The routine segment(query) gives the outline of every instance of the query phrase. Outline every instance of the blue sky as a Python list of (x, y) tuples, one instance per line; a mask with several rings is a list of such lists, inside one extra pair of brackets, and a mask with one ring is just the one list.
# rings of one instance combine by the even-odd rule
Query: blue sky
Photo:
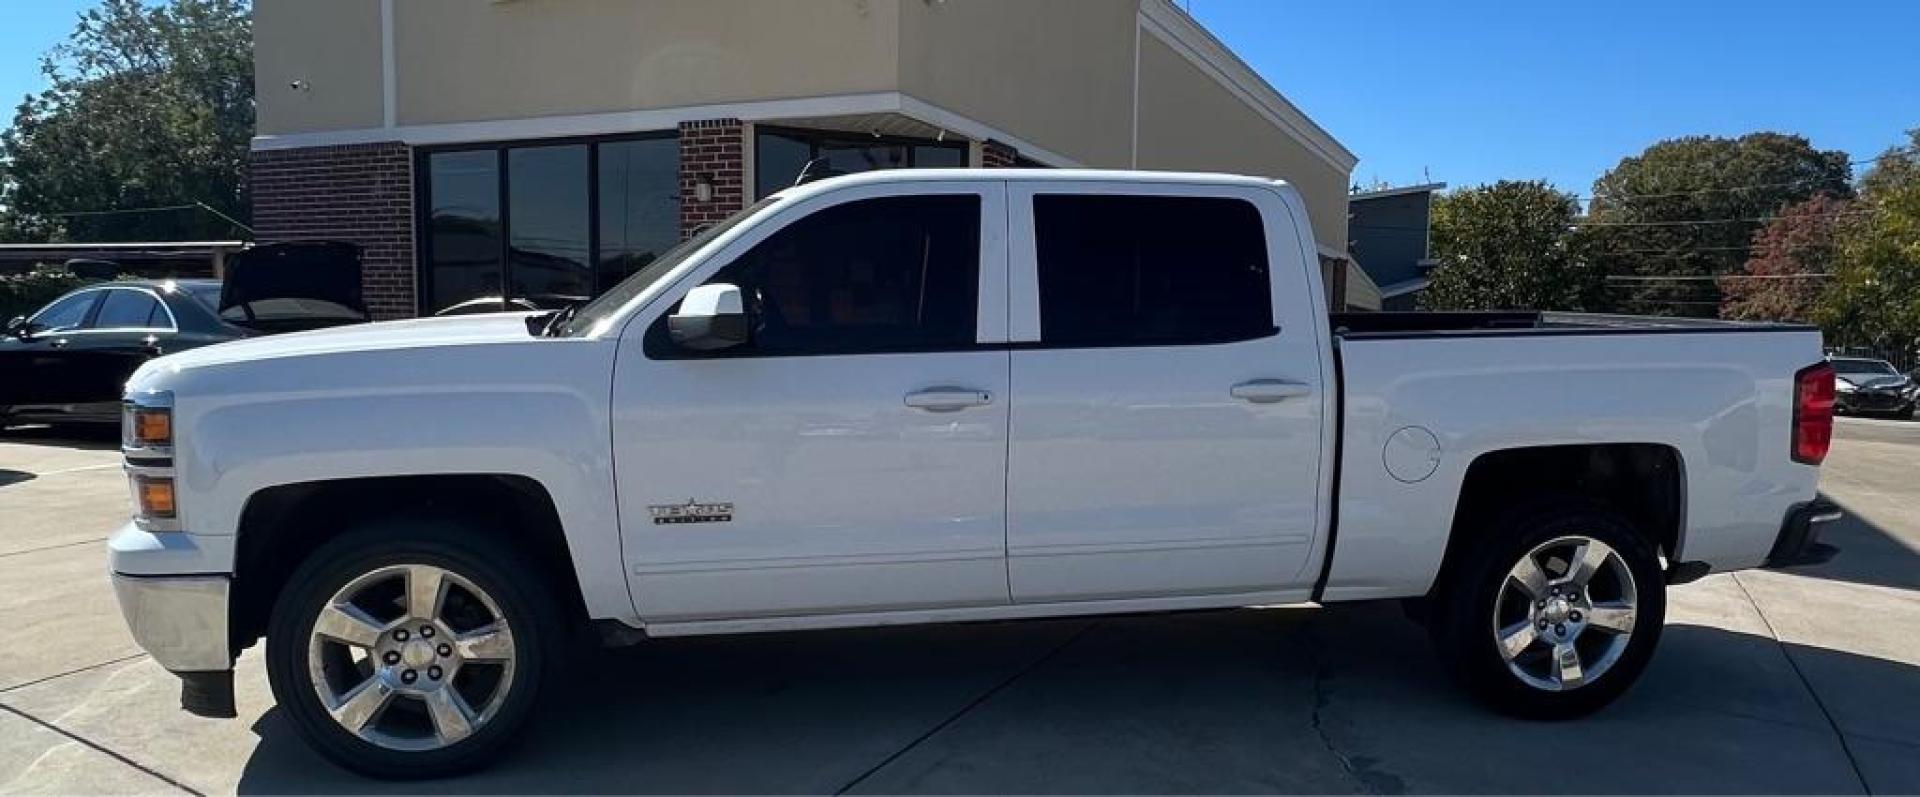
[[(1543, 178), (1583, 195), (1599, 172), (1660, 138), (1699, 133), (1725, 135), (1768, 129), (1805, 134), (1819, 147), (1843, 149), (1860, 159), (1903, 141), (1902, 130), (1920, 125), (1920, 0), (1664, 0), (1588, 2), (1373, 0), (1177, 0), (1312, 117), (1361, 157), (1355, 180), (1411, 184), (1430, 178), (1459, 186), (1510, 178)], [(8, 119), (21, 95), (40, 88), (39, 54), (63, 38), (90, 0), (0, 0), (0, 108)]]
[(1600, 173), (1659, 139), (1691, 134), (1735, 135), (1764, 129), (1803, 134), (1822, 149), (1842, 149), (1861, 159), (1905, 141), (1903, 130), (1920, 126), (1920, 6), (1916, 0), (1678, 0), (1381, 2), (1374, 0), (1176, 0), (1287, 96), (1362, 158), (1354, 176), (1360, 182), (1418, 183), (1426, 169), (1433, 179), (1460, 186), (1511, 178), (1547, 178), (1565, 190), (1586, 194)]

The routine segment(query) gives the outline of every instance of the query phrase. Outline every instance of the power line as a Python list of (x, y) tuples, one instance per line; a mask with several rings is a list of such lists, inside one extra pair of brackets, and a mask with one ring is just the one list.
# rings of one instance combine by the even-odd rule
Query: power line
[[(1615, 282), (1622, 287), (1638, 287), (1631, 284), (1637, 282), (1647, 283), (1656, 282), (1714, 282), (1730, 279), (1744, 279), (1755, 280), (1828, 278), (1837, 276), (1831, 273), (1806, 273), (1802, 274), (1753, 275), (1749, 274), (1709, 275), (1607, 275), (1604, 279)], [(1692, 286), (1675, 286), (1679, 287), (1694, 287)]]

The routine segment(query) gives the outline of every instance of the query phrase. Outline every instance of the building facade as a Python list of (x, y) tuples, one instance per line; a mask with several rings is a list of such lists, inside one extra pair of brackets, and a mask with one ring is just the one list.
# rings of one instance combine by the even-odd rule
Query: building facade
[(1430, 224), (1432, 201), (1436, 193), (1446, 187), (1443, 182), (1352, 194), (1349, 201), (1350, 254), (1377, 287), (1381, 297), (1379, 309), (1399, 311), (1417, 310), (1420, 295), (1429, 285), (1431, 271), (1436, 264), (1430, 254)]
[(741, 0), (258, 0), (255, 8), (258, 126), (251, 163), (256, 235), (263, 241), (334, 238), (363, 245), (366, 299), (378, 318), (427, 314), (480, 296), (538, 302), (593, 296), (686, 235), (794, 182), (809, 161), (829, 174), (879, 168), (1032, 166), (1221, 171), (1284, 178), (1305, 196), (1336, 307), (1367, 304), (1368, 280), (1347, 250), (1347, 186), (1356, 158), (1169, 0), (814, 0), (779, 3)]

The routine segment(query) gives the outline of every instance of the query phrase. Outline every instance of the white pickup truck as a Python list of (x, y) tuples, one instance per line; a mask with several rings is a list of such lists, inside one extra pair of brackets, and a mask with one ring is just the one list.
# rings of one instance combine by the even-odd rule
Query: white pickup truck
[(185, 709), (231, 717), (235, 655), (262, 638), (274, 697), (310, 744), (345, 767), (380, 776), (423, 776), (479, 767), (515, 736), (576, 637), (635, 642), (648, 637), (1407, 598), (1466, 687), (1499, 709), (1529, 717), (1573, 716), (1609, 703), (1643, 671), (1662, 629), (1665, 588), (1711, 572), (1789, 563), (1820, 554), (1815, 524), (1838, 516), (1814, 489), (1830, 437), (1834, 382), (1816, 331), (1804, 327), (1521, 313), (1329, 315), (1309, 224), (1297, 192), (1280, 181), (1229, 176), (1070, 171), (881, 171), (791, 187), (705, 230), (578, 311), (408, 320), (241, 341), (156, 358), (128, 382), (124, 446), (136, 516), (110, 540), (112, 579), (135, 639), (182, 680)]

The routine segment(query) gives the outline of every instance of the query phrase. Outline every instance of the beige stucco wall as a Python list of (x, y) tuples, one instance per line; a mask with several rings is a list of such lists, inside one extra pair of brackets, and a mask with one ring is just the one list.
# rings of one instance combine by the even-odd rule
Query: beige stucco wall
[(728, 102), (890, 90), (897, 84), (899, 0), (819, 0), (813, 3), (758, 0), (515, 0), (501, 4), (476, 0), (401, 0), (395, 3), (399, 124), (421, 124), (625, 111)]
[[(259, 0), (255, 5), (256, 89), (259, 133), (270, 134), (379, 127), (383, 119), (380, 0)], [(308, 85), (304, 91), (289, 87), (295, 79)]]
[(1220, 171), (1286, 179), (1303, 194), (1317, 240), (1326, 247), (1346, 251), (1348, 175), (1321, 160), (1170, 47), (1151, 35), (1141, 36), (1138, 163), (1142, 169)]
[[(897, 91), (1089, 166), (1123, 168), (1135, 164), (1134, 59), (1138, 39), (1138, 167), (1222, 171), (1277, 176), (1295, 183), (1306, 197), (1317, 236), (1331, 249), (1345, 250), (1347, 174), (1327, 163), (1137, 23), (1140, 0), (394, 0), (396, 123), (403, 126), (630, 111), (735, 102)], [(380, 0), (256, 0), (260, 132), (270, 135), (381, 127), (384, 113)], [(287, 89), (293, 78), (308, 82), (307, 92)]]
[(1135, 0), (953, 0), (944, 2), (904, 1), (900, 7), (900, 90), (909, 95), (1014, 134), (1036, 145), (1089, 166), (1125, 168), (1131, 159), (1132, 63), (1137, 7)]

